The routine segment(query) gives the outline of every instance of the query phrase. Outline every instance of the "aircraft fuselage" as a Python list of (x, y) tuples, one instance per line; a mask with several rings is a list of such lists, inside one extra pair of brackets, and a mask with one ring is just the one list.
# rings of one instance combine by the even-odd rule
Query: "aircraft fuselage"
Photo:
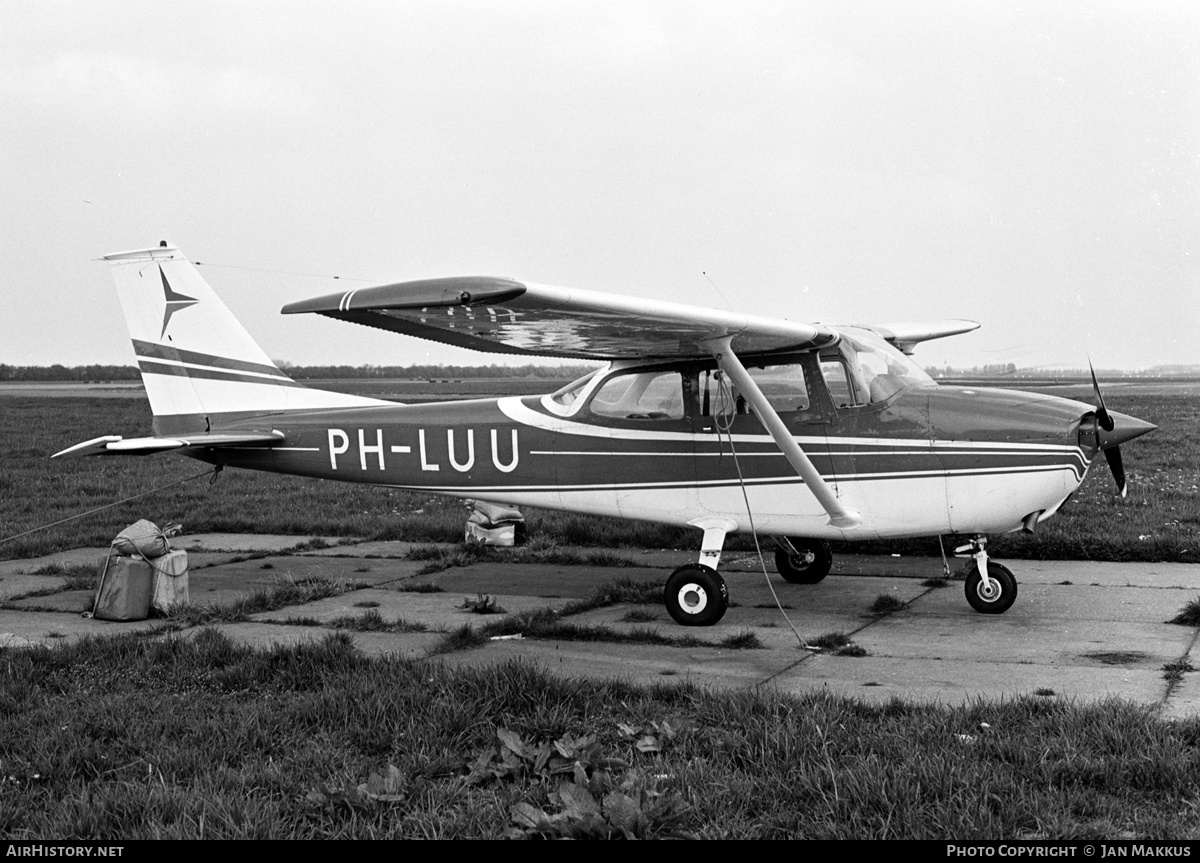
[(545, 397), (507, 398), (289, 413), (243, 421), (246, 428), (273, 428), (286, 436), (278, 446), (187, 451), (196, 458), (236, 467), (389, 486), (433, 493), (684, 525), (702, 516), (725, 516), (748, 530), (747, 497), (757, 531), (772, 534), (847, 539), (1006, 531), (1019, 527), (1030, 514), (1052, 512), (1081, 483), (1094, 454), (1080, 444), (1080, 424), (1091, 408), (1084, 403), (1015, 391), (929, 386), (907, 390), (879, 404), (784, 417), (801, 446), (839, 497), (864, 514), (863, 524), (851, 531), (828, 527), (824, 513), (753, 414), (724, 422), (689, 411), (682, 417), (597, 421), (590, 416), (562, 417), (548, 409)]

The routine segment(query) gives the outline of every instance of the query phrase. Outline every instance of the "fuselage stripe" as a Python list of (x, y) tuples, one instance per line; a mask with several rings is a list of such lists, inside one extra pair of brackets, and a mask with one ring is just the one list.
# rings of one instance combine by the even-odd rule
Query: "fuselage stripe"
[[(707, 490), (738, 489), (742, 485), (737, 481), (720, 480), (716, 481), (671, 481), (656, 483), (622, 483), (600, 482), (593, 484), (555, 485), (458, 486), (440, 486), (412, 485), (394, 486), (435, 493), (459, 493), (472, 492), (483, 493), (628, 491), (679, 488), (702, 488)], [(937, 478), (947, 477), (947, 472), (939, 471), (924, 473), (920, 472), (889, 474), (856, 474), (836, 479), (840, 483), (871, 481), (890, 481)], [(1081, 476), (1069, 467), (1025, 470), (1007, 469), (950, 472), (949, 476), (964, 477), (1004, 474), (1013, 475), (1059, 471), (1068, 472), (1078, 480)], [(744, 485), (748, 487), (786, 485), (803, 486), (803, 482), (798, 476), (746, 479)]]

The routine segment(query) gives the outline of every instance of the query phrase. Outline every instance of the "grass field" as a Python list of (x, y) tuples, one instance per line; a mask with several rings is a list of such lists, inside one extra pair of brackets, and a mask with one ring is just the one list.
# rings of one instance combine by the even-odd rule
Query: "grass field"
[(558, 678), (520, 663), (459, 671), (435, 663), (365, 658), (343, 632), (308, 646), (261, 651), (238, 647), (213, 628), (186, 639), (121, 637), (50, 649), (0, 650), (0, 835), (10, 838), (386, 838), (611, 837), (931, 839), (1194, 839), (1200, 835), (1200, 721), (1164, 723), (1147, 710), (1116, 701), (1085, 707), (1037, 697), (945, 708), (893, 702), (879, 707), (819, 694), (800, 698), (764, 692), (718, 693), (683, 684), (653, 688)]

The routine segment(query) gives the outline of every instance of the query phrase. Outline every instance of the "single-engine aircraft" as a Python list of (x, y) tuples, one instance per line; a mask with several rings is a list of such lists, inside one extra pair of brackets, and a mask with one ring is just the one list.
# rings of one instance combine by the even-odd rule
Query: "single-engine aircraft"
[(1005, 612), (1016, 598), (1017, 584), (1009, 568), (987, 557), (986, 535), (1034, 528), (1062, 506), (1103, 451), (1123, 495), (1127, 487), (1118, 446), (1156, 426), (1106, 409), (1093, 373), (1097, 405), (1012, 390), (938, 385), (908, 357), (916, 344), (978, 328), (969, 321), (831, 327), (492, 277), (432, 278), (345, 291), (286, 305), (283, 314), (309, 313), (494, 353), (605, 361), (608, 365), (551, 394), (414, 405), (305, 388), (272, 362), (174, 245), (160, 247), (108, 255), (154, 418), (152, 437), (103, 436), (71, 447), (56, 455), (140, 455), (173, 451), (211, 464), (379, 485), (460, 497), (696, 527), (703, 533), (698, 561), (677, 568), (666, 581), (663, 601), (674, 620), (685, 625), (714, 625), (726, 611), (729, 594), (718, 569), (725, 537), (739, 530), (777, 538), (776, 569), (788, 583), (816, 584), (831, 568), (830, 542), (955, 534), (970, 540), (958, 551), (975, 559), (965, 582), (969, 605), (986, 615)]

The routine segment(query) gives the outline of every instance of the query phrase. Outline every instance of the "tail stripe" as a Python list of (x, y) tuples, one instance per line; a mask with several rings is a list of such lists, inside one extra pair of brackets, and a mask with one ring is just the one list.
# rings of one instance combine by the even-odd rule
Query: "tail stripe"
[(265, 384), (275, 386), (304, 388), (302, 385), (288, 378), (260, 376), (200, 368), (193, 366), (173, 365), (149, 361), (138, 361), (139, 369), (145, 374), (169, 375), (194, 379), (203, 379), (242, 383)]
[(169, 346), (134, 339), (133, 343), (136, 355), (141, 360), (160, 360), (203, 369), (222, 369), (264, 376), (283, 383), (291, 381), (276, 366), (228, 358), (212, 354), (180, 349)]

